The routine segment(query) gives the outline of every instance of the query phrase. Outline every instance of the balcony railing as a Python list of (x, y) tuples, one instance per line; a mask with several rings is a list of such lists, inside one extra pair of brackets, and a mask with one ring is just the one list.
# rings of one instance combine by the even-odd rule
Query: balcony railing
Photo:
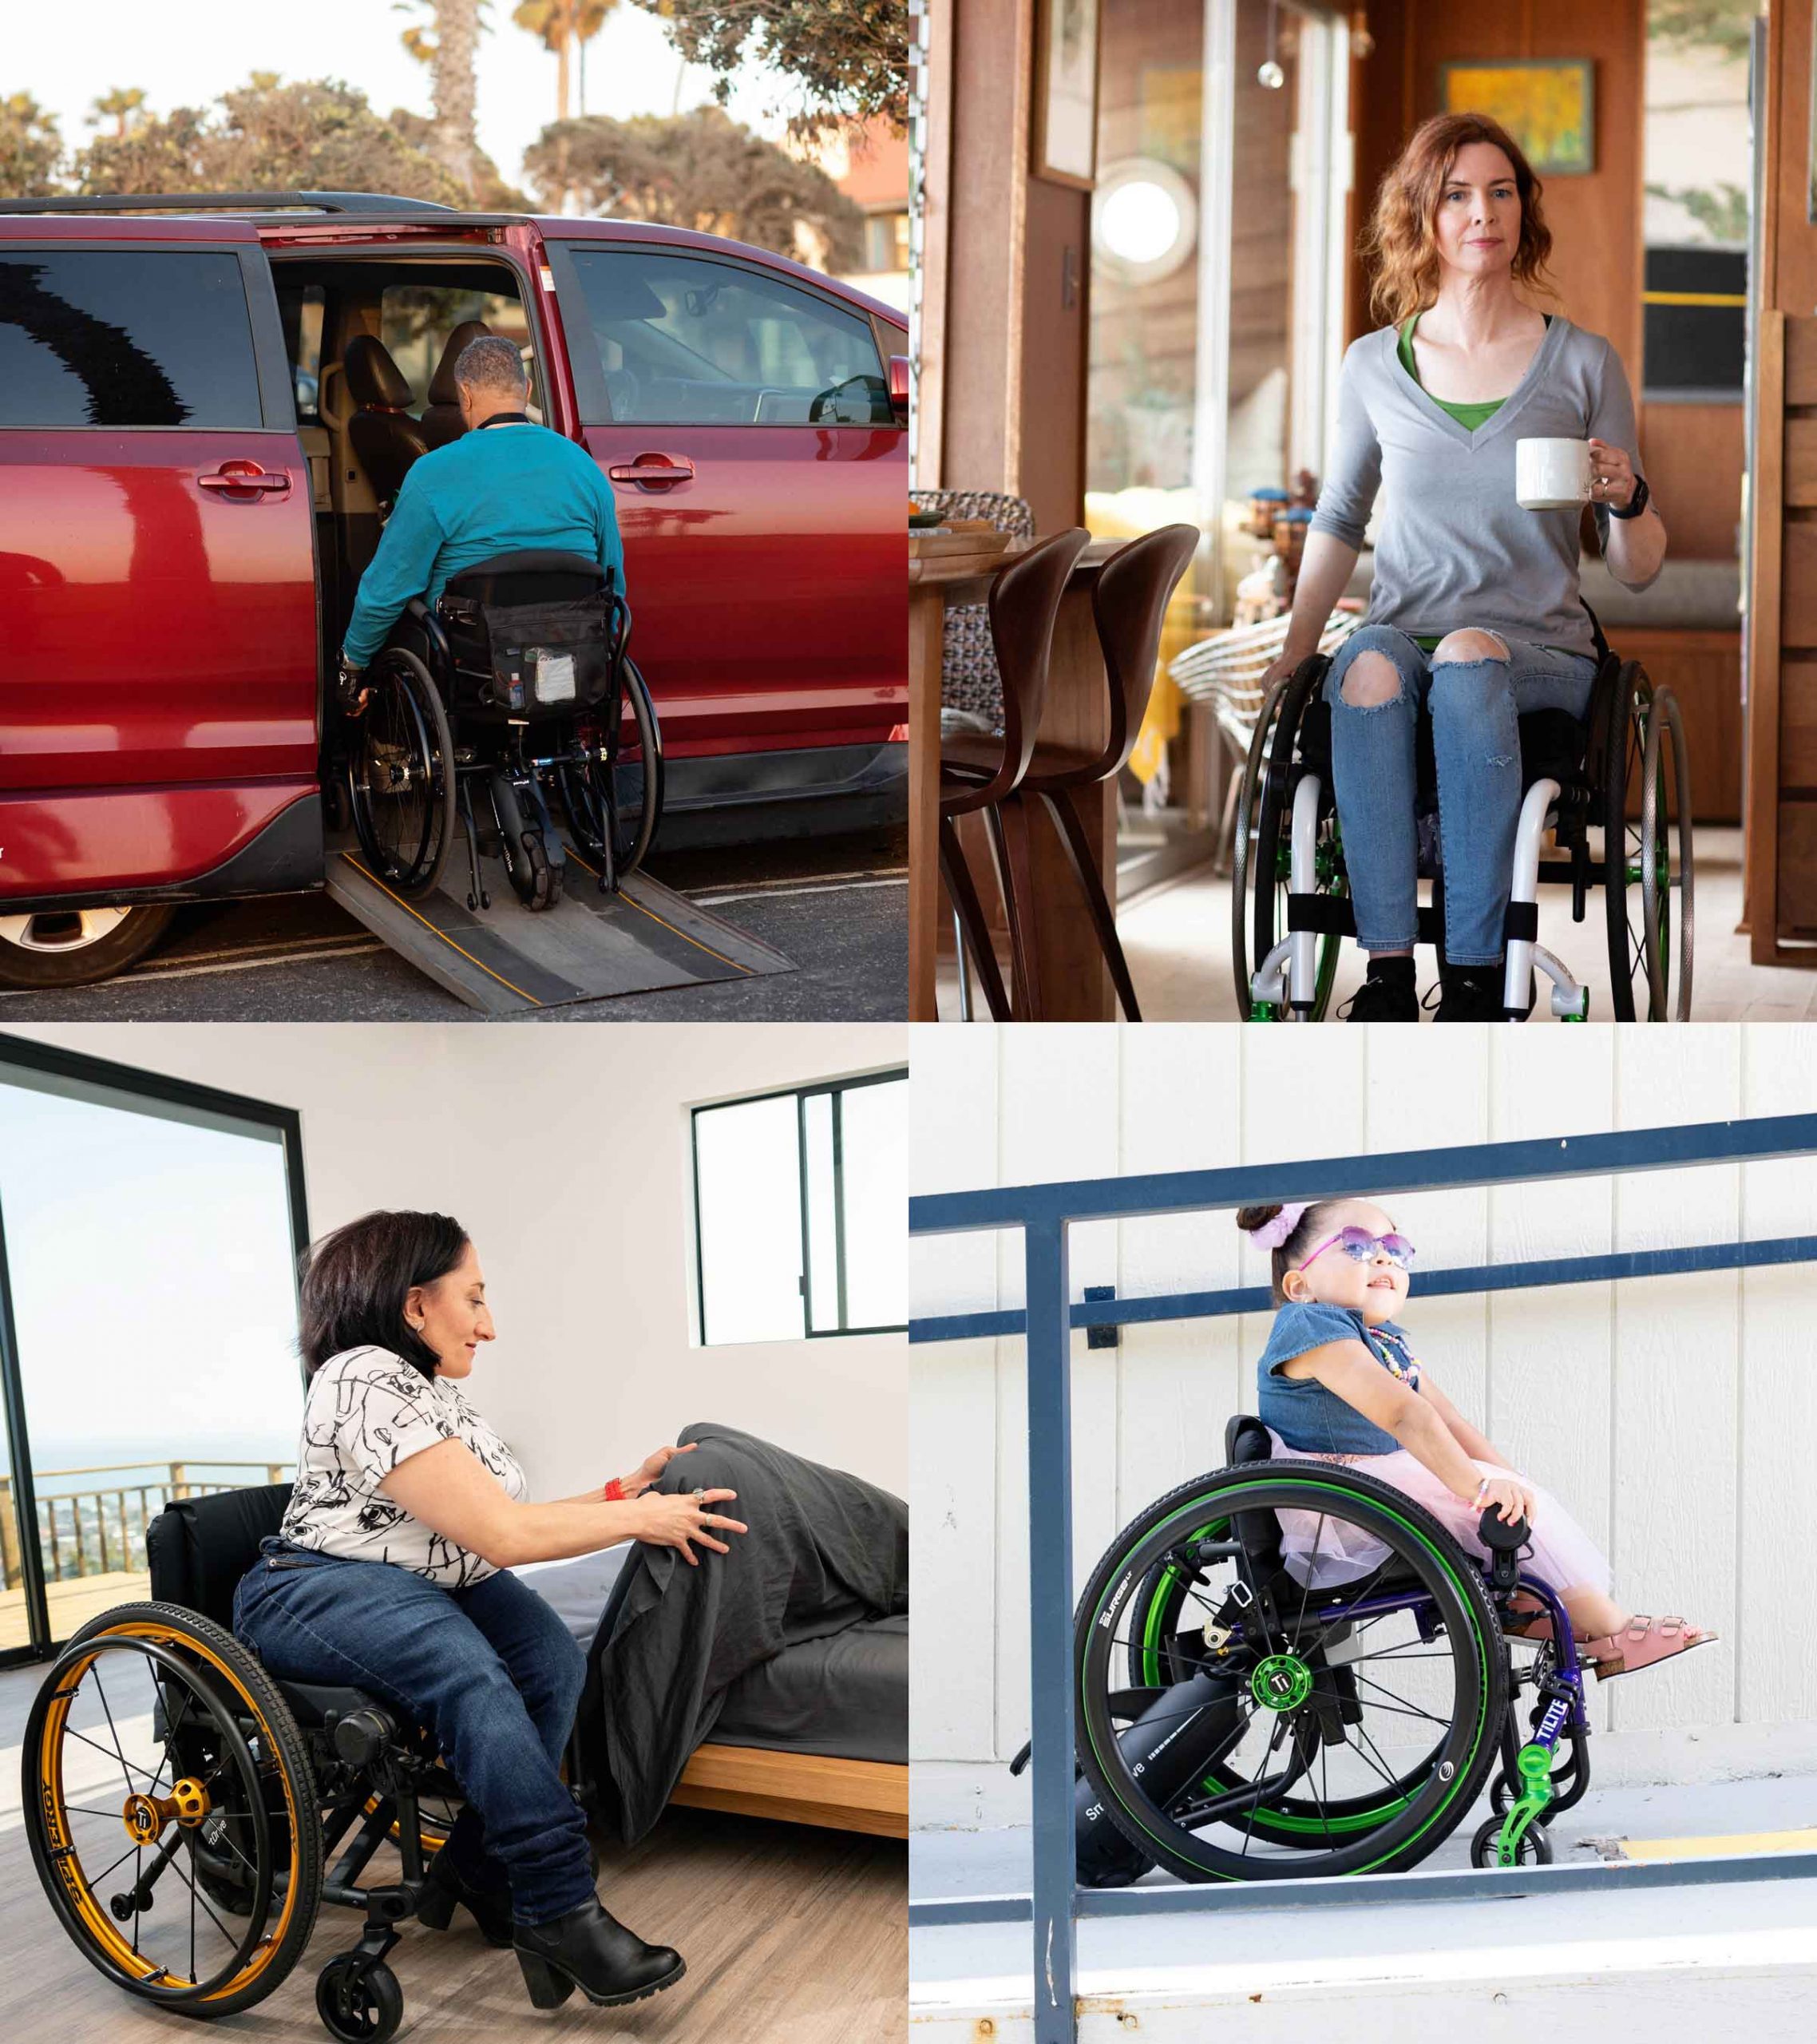
[[(133, 1573), (146, 1568), (145, 1531), (149, 1522), (169, 1501), (247, 1486), (212, 1473), (204, 1478), (191, 1477), (192, 1469), (216, 1472), (241, 1468), (263, 1472), (252, 1482), (281, 1483), (294, 1466), (291, 1463), (212, 1460), (103, 1465), (34, 1472), (34, 1485), (76, 1477), (131, 1476), (140, 1480), (93, 1485), (71, 1492), (38, 1493), (36, 1500), (39, 1549), (47, 1582), (68, 1581), (95, 1574)], [(22, 1585), (19, 1523), (13, 1478), (0, 1474), (0, 1560), (6, 1590)], [(167, 1476), (146, 1476), (145, 1471), (162, 1466)]]

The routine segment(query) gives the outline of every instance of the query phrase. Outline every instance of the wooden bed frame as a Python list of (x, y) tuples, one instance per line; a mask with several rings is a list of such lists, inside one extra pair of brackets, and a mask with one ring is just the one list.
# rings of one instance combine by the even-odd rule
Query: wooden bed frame
[(675, 1804), (907, 1839), (908, 1812), (908, 1765), (724, 1745), (708, 1741), (695, 1749), (669, 1800)]

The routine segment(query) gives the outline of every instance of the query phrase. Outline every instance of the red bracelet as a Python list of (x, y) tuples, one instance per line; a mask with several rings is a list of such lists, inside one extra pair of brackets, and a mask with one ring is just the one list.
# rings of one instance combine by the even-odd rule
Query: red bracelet
[(608, 1481), (604, 1487), (603, 1495), (605, 1501), (623, 1501), (625, 1495), (620, 1480), (616, 1477)]

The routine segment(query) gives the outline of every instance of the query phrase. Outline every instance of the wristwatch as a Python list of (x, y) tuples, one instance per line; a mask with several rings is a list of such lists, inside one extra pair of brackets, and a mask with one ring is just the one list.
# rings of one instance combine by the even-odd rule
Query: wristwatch
[(1629, 520), (1641, 516), (1646, 508), (1649, 494), (1648, 485), (1644, 477), (1637, 477), (1635, 490), (1629, 507), (1625, 510), (1611, 505), (1607, 507), (1612, 517), (1622, 520)]

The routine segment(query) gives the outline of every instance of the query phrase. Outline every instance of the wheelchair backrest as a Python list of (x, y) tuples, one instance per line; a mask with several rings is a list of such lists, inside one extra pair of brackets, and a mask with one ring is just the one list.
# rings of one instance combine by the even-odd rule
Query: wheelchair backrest
[(239, 1580), (258, 1559), (259, 1540), (278, 1532), (291, 1494), (291, 1484), (283, 1483), (236, 1489), (172, 1500), (152, 1520), (146, 1533), (152, 1597), (156, 1600), (179, 1604), (231, 1629), (233, 1593)]
[(489, 604), (535, 604), (584, 596), (610, 584), (610, 572), (586, 556), (563, 549), (523, 549), (497, 556), (461, 570), (449, 578), (444, 593)]
[(1266, 1426), (1256, 1416), (1238, 1413), (1227, 1421), (1225, 1439), (1226, 1464), (1269, 1460), (1272, 1459), (1272, 1442)]

